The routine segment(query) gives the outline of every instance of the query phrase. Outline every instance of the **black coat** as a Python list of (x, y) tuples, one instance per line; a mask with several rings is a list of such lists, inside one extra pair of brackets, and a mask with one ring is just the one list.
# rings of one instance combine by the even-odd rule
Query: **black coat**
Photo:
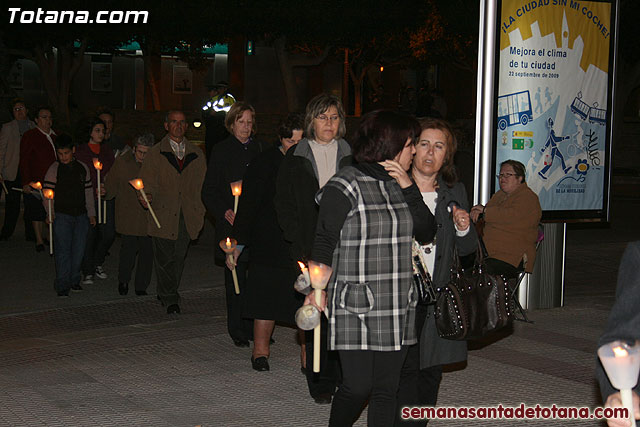
[[(250, 140), (247, 144), (243, 144), (232, 135), (231, 135), (213, 147), (202, 191), (202, 199), (207, 209), (213, 216), (215, 220), (215, 236), (216, 242), (225, 239), (231, 235), (231, 226), (224, 218), (225, 212), (229, 209), (233, 210), (234, 204), (234, 198), (232, 194), (230, 184), (243, 178), (248, 165), (260, 153), (265, 150), (266, 145), (258, 141)], [(218, 248), (215, 255), (218, 260), (224, 260), (224, 253)]]
[[(446, 285), (450, 277), (450, 271), (454, 258), (454, 244), (457, 248), (459, 256), (463, 256), (473, 253), (477, 247), (477, 235), (473, 226), (465, 237), (458, 237), (450, 214), (447, 209), (451, 202), (457, 202), (460, 207), (469, 212), (469, 204), (463, 183), (457, 183), (452, 187), (448, 187), (440, 177), (437, 182), (439, 187), (435, 213), (435, 217), (437, 225), (435, 263), (432, 277), (435, 288)], [(440, 338), (437, 331), (433, 310), (433, 306), (429, 306), (426, 320), (420, 337), (419, 337), (421, 368), (444, 364), (454, 363), (466, 360), (467, 356), (467, 341), (457, 341)]]
[[(319, 189), (319, 184), (314, 163), (312, 163), (313, 155), (307, 139), (304, 139), (288, 151), (278, 173), (276, 187), (275, 206), (279, 223), (284, 233), (285, 240), (291, 243), (291, 255), (293, 260), (308, 260), (312, 253), (319, 207), (315, 200), (315, 196)], [(337, 164), (338, 170), (352, 163), (351, 149), (345, 140), (339, 140)]]
[(274, 203), (277, 173), (284, 157), (281, 151), (274, 147), (258, 155), (250, 164), (246, 171), (243, 182), (243, 191), (234, 223), (232, 236), (249, 250), (249, 271), (244, 311), (244, 317), (294, 323), (294, 314), (303, 301), (292, 287), (299, 272), (297, 265), (291, 258), (289, 252), (290, 246), (284, 239), (282, 231), (278, 223)]

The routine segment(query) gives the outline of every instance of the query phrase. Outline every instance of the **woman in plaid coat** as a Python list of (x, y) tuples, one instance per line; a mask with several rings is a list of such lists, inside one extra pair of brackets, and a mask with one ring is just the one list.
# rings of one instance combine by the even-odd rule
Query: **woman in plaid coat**
[(365, 402), (369, 399), (368, 424), (387, 426), (393, 424), (395, 399), (401, 368), (409, 345), (416, 343), (415, 322), (416, 293), (412, 279), (411, 244), (413, 234), (421, 241), (430, 241), (435, 233), (435, 220), (425, 205), (417, 187), (407, 175), (415, 150), (413, 143), (421, 131), (418, 124), (412, 117), (389, 111), (377, 111), (364, 116), (353, 144), (353, 155), (358, 164), (340, 171), (319, 191), (320, 208), (312, 260), (334, 267), (327, 289), (327, 306), (329, 321), (329, 348), (339, 352), (344, 378), (333, 400), (329, 425), (344, 426), (355, 422)]

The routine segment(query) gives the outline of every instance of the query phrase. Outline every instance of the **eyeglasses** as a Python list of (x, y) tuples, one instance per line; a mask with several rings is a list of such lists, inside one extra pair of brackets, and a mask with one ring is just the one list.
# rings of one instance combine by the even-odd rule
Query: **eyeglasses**
[(16, 107), (12, 110), (15, 111), (20, 111), (25, 109), (25, 107)]
[(517, 176), (517, 174), (513, 173), (503, 173), (496, 175), (496, 178), (500, 179), (501, 178), (508, 178), (513, 176)]
[(333, 116), (327, 116), (323, 114), (316, 117), (316, 119), (317, 119), (323, 122), (331, 121), (332, 122), (336, 122), (341, 118), (337, 115)]

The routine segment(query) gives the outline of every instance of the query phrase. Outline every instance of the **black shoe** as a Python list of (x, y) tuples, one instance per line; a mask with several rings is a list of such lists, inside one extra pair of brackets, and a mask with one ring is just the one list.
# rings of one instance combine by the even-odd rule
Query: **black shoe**
[(267, 357), (262, 356), (255, 359), (251, 357), (252, 368), (257, 371), (269, 371), (270, 369)]
[(57, 293), (58, 297), (69, 297), (69, 290), (64, 290), (66, 291), (58, 291)]
[(118, 289), (120, 295), (127, 295), (128, 293), (129, 288), (128, 287), (128, 283), (124, 282), (119, 282)]
[(332, 395), (329, 393), (324, 393), (313, 397), (316, 404), (324, 405), (327, 404), (331, 404), (332, 400)]
[(36, 248), (36, 252), (42, 252), (46, 249), (45, 248), (44, 244), (37, 244), (35, 250)]
[(180, 314), (181, 311), (179, 305), (177, 304), (172, 304), (167, 307), (167, 314)]
[(234, 345), (237, 347), (245, 348), (249, 347), (249, 341), (247, 340), (233, 338)]
[(143, 291), (137, 290), (136, 289), (135, 294), (138, 296), (145, 296), (149, 294), (146, 291), (142, 290)]
[(80, 284), (75, 284), (77, 285), (72, 285), (71, 290), (71, 291), (78, 292), (82, 291), (83, 289)]

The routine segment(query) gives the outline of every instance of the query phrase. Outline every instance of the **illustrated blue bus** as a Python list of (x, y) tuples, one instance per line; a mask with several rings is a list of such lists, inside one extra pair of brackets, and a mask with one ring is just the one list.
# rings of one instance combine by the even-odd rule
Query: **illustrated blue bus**
[(523, 91), (504, 95), (498, 97), (498, 115), (497, 122), (499, 130), (504, 130), (509, 126), (520, 124), (525, 125), (533, 119), (530, 96), (530, 92), (527, 90)]
[(582, 92), (578, 92), (577, 96), (574, 99), (570, 107), (571, 111), (583, 120), (587, 120), (588, 118), (589, 123), (595, 123), (601, 125), (606, 125), (606, 110), (597, 108), (599, 104), (596, 102), (591, 106), (581, 100), (582, 96)]

